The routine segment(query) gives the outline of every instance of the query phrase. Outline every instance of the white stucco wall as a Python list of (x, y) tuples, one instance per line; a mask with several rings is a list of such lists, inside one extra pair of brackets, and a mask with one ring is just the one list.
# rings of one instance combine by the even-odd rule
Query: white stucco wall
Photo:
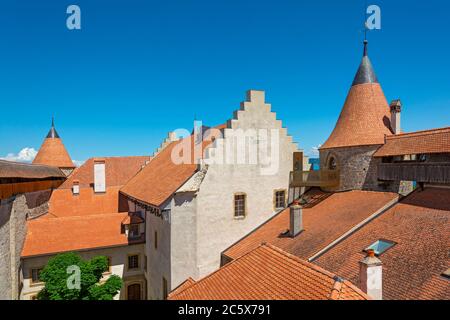
[[(97, 256), (106, 256), (111, 258), (111, 272), (106, 272), (101, 280), (102, 281), (106, 280), (112, 274), (120, 276), (123, 280), (124, 283), (122, 289), (119, 294), (115, 296), (115, 300), (122, 299), (126, 299), (126, 289), (128, 285), (135, 283), (140, 283), (143, 292), (142, 297), (145, 297), (144, 253), (145, 254), (144, 244), (137, 244), (135, 245), (124, 246), (76, 252), (84, 259), (90, 259)], [(29, 300), (39, 292), (44, 287), (44, 283), (31, 283), (31, 269), (42, 268), (46, 265), (49, 259), (55, 255), (48, 255), (46, 256), (42, 256), (22, 259), (23, 271), (24, 278), (23, 282), (23, 286), (20, 297), (21, 300)], [(140, 265), (138, 269), (127, 270), (128, 259), (128, 255), (133, 255), (138, 253), (140, 261)]]
[[(264, 91), (250, 91), (246, 102), (241, 104), (241, 109), (235, 113), (234, 119), (230, 120), (223, 139), (217, 139), (214, 143), (215, 150), (209, 150), (207, 158), (207, 171), (196, 195), (196, 204), (186, 204), (171, 216), (171, 229), (173, 242), (171, 248), (172, 290), (184, 281), (189, 276), (198, 279), (218, 269), (220, 265), (221, 252), (276, 214), (273, 199), (275, 190), (286, 190), (286, 198), (289, 193), (289, 174), (292, 170), (293, 160), (293, 152), (298, 151), (296, 145), (274, 113), (270, 105), (265, 103)], [(253, 154), (247, 150), (244, 164), (233, 163), (229, 164), (220, 163), (220, 159), (227, 159), (227, 152), (236, 153), (237, 143), (231, 144), (233, 149), (219, 148), (227, 144), (227, 139), (234, 139), (232, 136), (238, 128), (245, 130), (276, 129), (278, 135), (277, 144), (271, 148), (269, 143), (268, 153), (277, 155), (275, 160), (277, 164), (268, 165), (261, 162), (258, 154), (258, 164), (251, 164), (248, 160)], [(247, 216), (243, 219), (234, 218), (234, 194), (243, 192), (247, 195)], [(191, 255), (195, 248), (196, 254), (195, 261), (196, 265), (193, 269)], [(259, 147), (261, 142), (257, 139), (252, 141)], [(269, 137), (273, 132), (269, 130)]]

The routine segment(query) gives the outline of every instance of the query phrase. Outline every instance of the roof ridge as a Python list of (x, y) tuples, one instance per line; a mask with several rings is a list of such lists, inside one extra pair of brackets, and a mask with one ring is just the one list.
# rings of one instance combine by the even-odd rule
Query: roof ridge
[(392, 140), (393, 139), (401, 138), (407, 136), (418, 136), (432, 134), (436, 134), (444, 132), (450, 131), (450, 127), (441, 127), (443, 128), (438, 128), (422, 130), (412, 132), (396, 134), (394, 135), (386, 136), (386, 139)]
[(42, 223), (50, 221), (59, 221), (64, 220), (66, 221), (83, 219), (86, 220), (95, 218), (99, 218), (109, 216), (120, 215), (129, 214), (126, 212), (104, 213), (93, 214), (81, 215), (58, 216), (53, 213), (47, 213), (51, 215), (55, 218), (49, 219), (34, 219), (29, 221), (42, 221)]

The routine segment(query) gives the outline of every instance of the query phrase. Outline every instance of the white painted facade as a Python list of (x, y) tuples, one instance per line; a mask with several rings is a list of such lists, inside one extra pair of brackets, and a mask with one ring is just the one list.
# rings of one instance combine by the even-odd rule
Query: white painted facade
[[(148, 269), (147, 274), (149, 299), (163, 299), (165, 291), (163, 287), (166, 279), (169, 293), (189, 277), (197, 280), (214, 271), (220, 267), (221, 252), (276, 214), (281, 208), (274, 208), (274, 191), (285, 190), (286, 199), (289, 195), (289, 174), (293, 167), (293, 153), (299, 150), (271, 109), (271, 105), (266, 103), (264, 91), (248, 91), (247, 101), (242, 103), (240, 110), (236, 111), (233, 119), (228, 121), (223, 137), (215, 140), (206, 154), (204, 161), (199, 165), (199, 171), (166, 202), (160, 209), (166, 209), (161, 216), (146, 211), (146, 253), (148, 258)], [(223, 163), (220, 159), (226, 159), (235, 154), (240, 142), (227, 143), (234, 138), (237, 129), (248, 133), (253, 129), (256, 133), (261, 130), (267, 132), (267, 139), (261, 138), (246, 140), (249, 144), (261, 149), (263, 144), (269, 142), (266, 157), (259, 152), (256, 156), (250, 147), (245, 153), (246, 159), (254, 159), (241, 163)], [(246, 217), (235, 218), (234, 213), (234, 196), (237, 193), (246, 195)], [(135, 211), (145, 211), (137, 205)], [(270, 141), (277, 141), (272, 148)], [(155, 237), (158, 243), (155, 249)]]
[[(120, 292), (115, 296), (115, 300), (123, 300), (127, 299), (127, 287), (134, 284), (139, 284), (141, 289), (141, 298), (146, 299), (145, 258), (145, 244), (140, 244), (130, 245), (124, 246), (90, 250), (76, 252), (84, 259), (91, 259), (97, 256), (105, 256), (109, 258), (111, 263), (110, 271), (105, 272), (100, 282), (105, 281), (113, 274), (121, 277), (123, 281), (123, 286)], [(31, 275), (32, 269), (42, 269), (53, 255), (47, 255), (22, 259), (23, 285), (20, 296), (20, 300), (32, 300), (44, 286), (43, 282), (33, 283)], [(128, 255), (139, 255), (139, 268), (133, 269), (128, 268)]]

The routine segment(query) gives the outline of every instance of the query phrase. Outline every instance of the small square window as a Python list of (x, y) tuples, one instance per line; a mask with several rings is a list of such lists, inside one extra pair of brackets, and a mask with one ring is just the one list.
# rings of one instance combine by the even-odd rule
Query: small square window
[(138, 238), (140, 235), (140, 231), (139, 224), (131, 224), (130, 226), (129, 233), (129, 237), (132, 238)]
[(275, 209), (280, 209), (285, 207), (286, 199), (286, 194), (284, 190), (279, 190), (281, 191), (276, 191), (274, 195), (275, 197)]
[(375, 254), (375, 255), (379, 256), (380, 255), (389, 249), (397, 243), (388, 240), (380, 239), (378, 240), (363, 250), (366, 252), (370, 249), (373, 249)]
[(246, 212), (245, 207), (246, 209), (246, 195), (244, 194), (235, 194), (234, 199), (234, 216), (237, 218), (241, 218), (245, 217)]
[(137, 255), (131, 255), (129, 256), (128, 257), (128, 269), (138, 269), (139, 267), (139, 256)]

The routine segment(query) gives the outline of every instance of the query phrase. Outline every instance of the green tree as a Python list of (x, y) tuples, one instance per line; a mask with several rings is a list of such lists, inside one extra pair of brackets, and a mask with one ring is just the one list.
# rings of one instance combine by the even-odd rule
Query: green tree
[[(45, 286), (39, 293), (37, 297), (40, 300), (111, 300), (119, 291), (122, 286), (122, 282), (121, 278), (115, 275), (110, 276), (103, 284), (99, 283), (103, 273), (108, 270), (108, 261), (106, 257), (102, 256), (95, 257), (90, 260), (83, 260), (80, 256), (75, 253), (64, 253), (51, 258), (39, 276), (40, 280), (45, 282)], [(76, 275), (70, 271), (73, 266), (80, 271), (79, 284), (79, 288), (71, 288), (68, 285)]]

